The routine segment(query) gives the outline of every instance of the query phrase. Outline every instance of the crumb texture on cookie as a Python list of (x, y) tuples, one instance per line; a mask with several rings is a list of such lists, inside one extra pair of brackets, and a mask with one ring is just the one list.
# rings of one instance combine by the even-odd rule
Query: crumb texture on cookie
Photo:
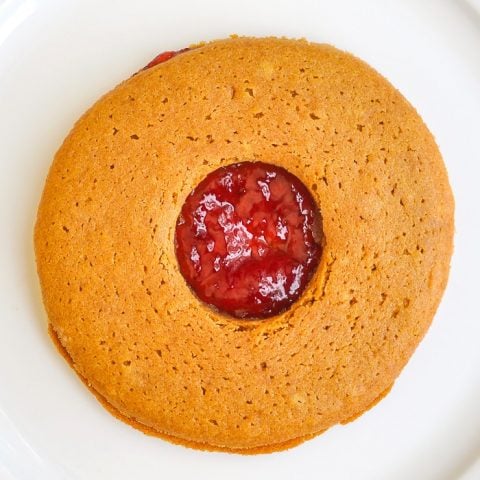
[[(135, 426), (192, 445), (238, 451), (279, 449), (360, 415), (388, 390), (427, 330), (438, 305), (448, 277), (453, 231), (453, 201), (446, 171), (434, 139), (413, 107), (377, 72), (353, 56), (326, 45), (282, 39), (233, 38), (205, 44), (140, 73), (114, 88), (80, 118), (54, 158), (40, 203), (35, 231), (35, 249), (44, 302), (51, 327), (76, 371), (104, 403)], [(252, 159), (284, 167), (306, 184), (322, 213), (325, 244), (319, 267), (299, 300), (283, 313), (264, 321), (232, 320), (206, 306), (193, 295), (179, 271), (174, 250), (175, 223), (186, 197), (207, 174), (224, 165)]]

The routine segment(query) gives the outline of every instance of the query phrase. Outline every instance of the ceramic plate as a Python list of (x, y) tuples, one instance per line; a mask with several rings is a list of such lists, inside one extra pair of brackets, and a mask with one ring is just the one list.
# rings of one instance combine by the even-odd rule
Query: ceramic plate
[[(437, 479), (480, 479), (480, 315), (478, 305), (480, 279), (480, 10), (477, 2), (439, 0), (373, 1), (244, 0), (240, 1), (98, 1), (0, 0), (0, 479), (19, 480), (169, 478), (221, 479), (310, 478), (372, 480)], [(250, 457), (194, 451), (146, 436), (112, 417), (95, 400), (55, 350), (48, 336), (34, 263), (32, 232), (37, 205), (52, 157), (75, 120), (102, 94), (141, 67), (162, 50), (176, 50), (195, 42), (233, 35), (305, 37), (316, 42), (327, 42), (358, 55), (382, 73), (414, 104), (435, 136), (446, 161), (456, 199), (456, 230), (455, 251), (448, 288), (429, 332), (389, 394), (379, 405), (351, 424), (338, 427), (290, 451)]]

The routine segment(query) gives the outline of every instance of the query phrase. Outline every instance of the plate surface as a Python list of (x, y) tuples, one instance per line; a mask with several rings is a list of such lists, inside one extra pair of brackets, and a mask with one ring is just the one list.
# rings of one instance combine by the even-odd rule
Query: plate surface
[[(480, 478), (480, 315), (478, 307), (480, 260), (480, 118), (480, 2), (423, 0), (389, 1), (220, 1), (72, 1), (0, 0), (0, 218), (2, 222), (0, 241), (0, 478), (20, 480), (67, 479), (194, 478), (198, 479), (313, 478), (372, 480)], [(225, 37), (232, 33), (260, 36), (271, 35), (295, 37), (330, 43), (358, 55), (380, 71), (414, 104), (437, 139), (447, 165), (456, 199), (456, 244), (449, 285), (431, 329), (389, 394), (378, 406), (347, 426), (340, 426), (292, 450), (271, 455), (249, 457), (193, 451), (146, 436), (114, 419), (99, 405), (57, 353), (49, 340), (34, 265), (32, 233), (36, 209), (52, 156), (75, 121), (94, 100), (149, 61), (160, 51), (180, 48), (198, 41)]]

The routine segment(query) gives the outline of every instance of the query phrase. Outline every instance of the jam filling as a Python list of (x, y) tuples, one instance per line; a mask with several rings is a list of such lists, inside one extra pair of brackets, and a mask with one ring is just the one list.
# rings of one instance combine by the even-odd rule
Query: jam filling
[(321, 217), (311, 194), (298, 178), (283, 168), (261, 162), (242, 162), (217, 169), (205, 177), (186, 199), (176, 224), (175, 247), (180, 271), (191, 288), (202, 301), (233, 317), (249, 319), (270, 317), (284, 311), (300, 296), (316, 269), (321, 255)]
[(185, 48), (177, 51), (167, 51), (163, 52), (158, 55), (143, 68), (143, 70), (145, 70), (152, 67), (156, 65), (167, 61), (179, 54), (183, 53), (191, 49), (189, 48)]

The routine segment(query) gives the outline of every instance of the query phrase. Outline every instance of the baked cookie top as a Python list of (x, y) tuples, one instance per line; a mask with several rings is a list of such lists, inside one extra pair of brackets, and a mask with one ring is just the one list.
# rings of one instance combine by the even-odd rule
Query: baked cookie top
[[(41, 200), (35, 232), (36, 257), (44, 301), (51, 326), (76, 370), (93, 390), (123, 416), (155, 432), (209, 447), (239, 451), (271, 446), (315, 434), (362, 413), (389, 389), (430, 325), (447, 281), (453, 236), (453, 201), (445, 168), (434, 139), (413, 107), (381, 75), (353, 56), (327, 45), (276, 38), (234, 38), (200, 45), (130, 78), (101, 98), (78, 121), (55, 156)], [(233, 319), (207, 306), (191, 292), (179, 270), (174, 247), (175, 225), (185, 199), (204, 177), (219, 167), (244, 161), (259, 161), (281, 166), (304, 182), (321, 211), (324, 243), (319, 266), (300, 298), (283, 313), (264, 320)]]

